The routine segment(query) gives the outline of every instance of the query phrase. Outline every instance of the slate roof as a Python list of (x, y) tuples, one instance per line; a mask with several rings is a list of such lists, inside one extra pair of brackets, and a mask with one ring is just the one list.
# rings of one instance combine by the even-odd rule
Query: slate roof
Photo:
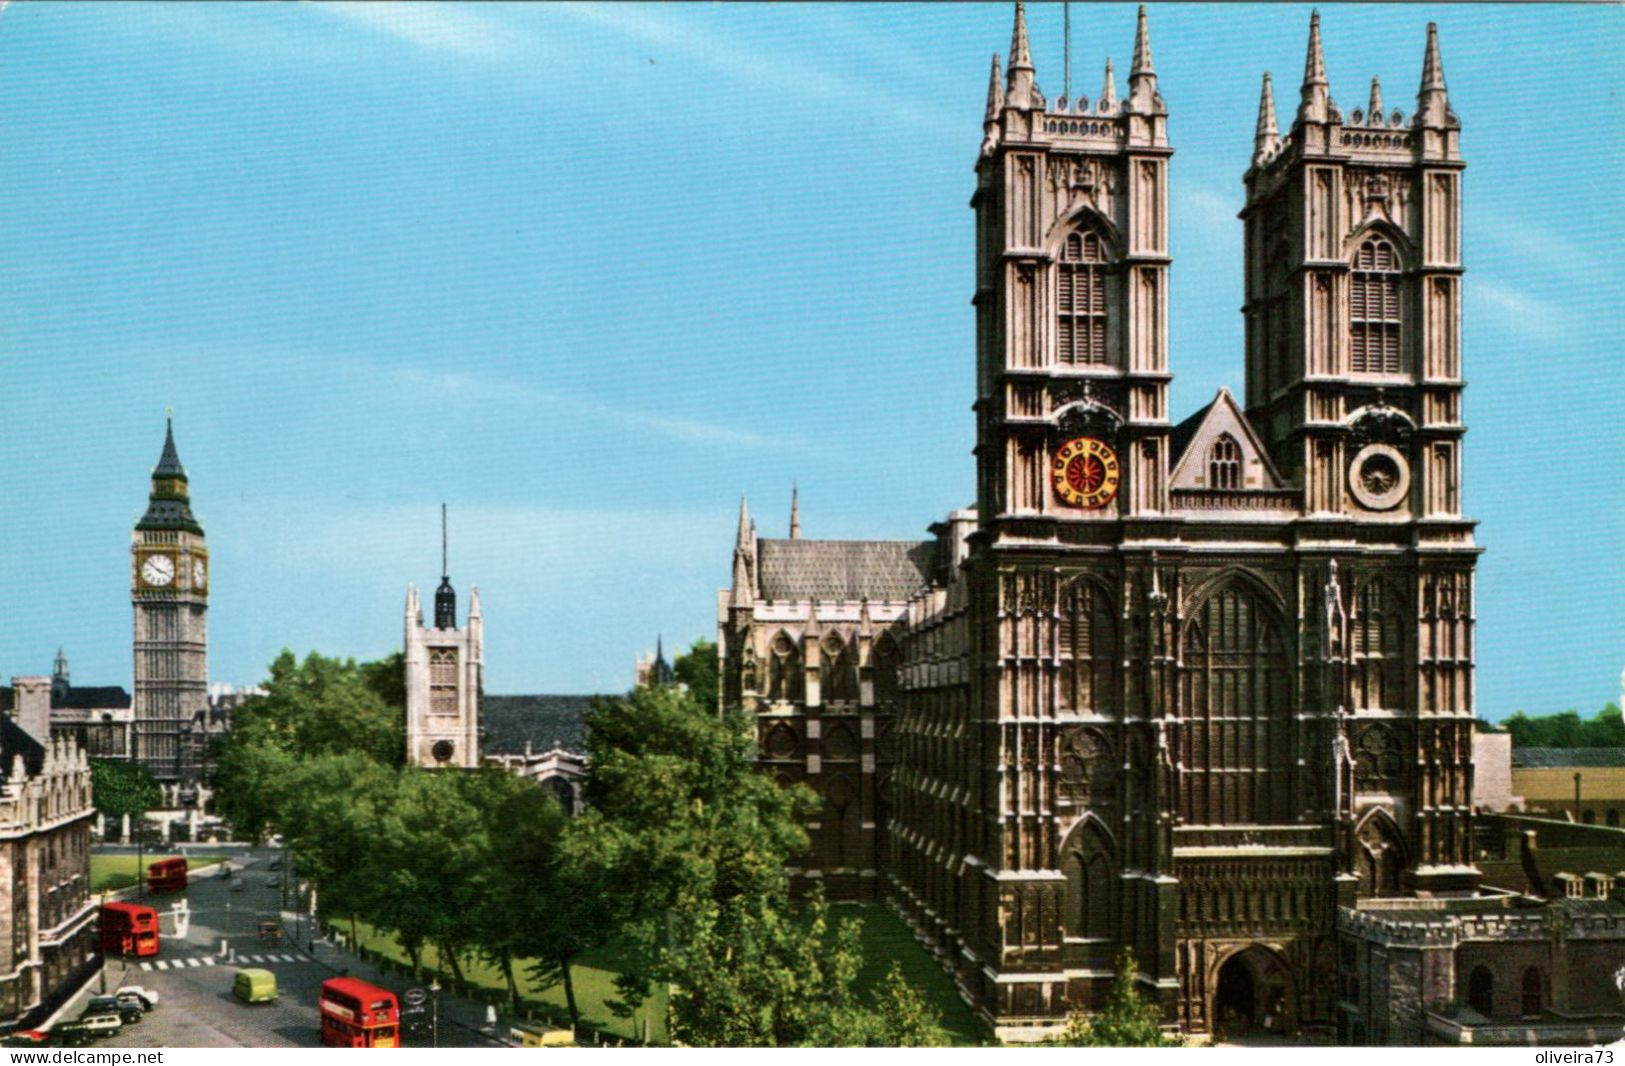
[(45, 750), (41, 744), (12, 720), (0, 718), (0, 781), (10, 774), (14, 759), (19, 753), (23, 756), (28, 774), (33, 775), (39, 773), (43, 765)]
[(849, 541), (790, 539), (759, 539), (759, 595), (768, 600), (846, 600), (905, 601), (930, 583), (936, 566), (936, 541)]
[(595, 697), (591, 695), (484, 695), (481, 701), (480, 718), (483, 751), (487, 754), (523, 754), (528, 741), (533, 752), (539, 754), (557, 747), (580, 755), (585, 753), (585, 714)]
[(100, 709), (127, 708), (131, 706), (131, 695), (120, 686), (91, 686), (89, 687), (71, 687), (64, 693), (53, 692), (51, 704), (52, 708), (73, 709)]
[(1211, 410), (1219, 402), (1216, 395), (1215, 399), (1204, 405), (1170, 430), (1170, 447), (1169, 470), (1177, 465), (1180, 458)]
[(1512, 766), (1520, 768), (1586, 768), (1625, 767), (1625, 747), (1570, 748), (1512, 747)]

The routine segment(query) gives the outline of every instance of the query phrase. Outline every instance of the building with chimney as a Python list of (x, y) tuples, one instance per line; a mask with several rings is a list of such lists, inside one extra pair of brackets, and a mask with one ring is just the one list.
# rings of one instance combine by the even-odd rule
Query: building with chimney
[[(917, 542), (816, 540), (760, 538), (741, 505), (731, 581), (717, 605), (725, 700), (755, 711), (762, 771), (813, 786), (825, 799), (797, 876), (821, 881), (835, 898), (889, 898), (1004, 1040), (1038, 1040), (1104, 1003), (1126, 950), (1169, 1025), (1191, 1034), (1269, 1034), (1350, 1042), (1466, 1043), (1517, 1030), (1525, 1041), (1569, 1039), (1554, 1014), (1580, 1008), (1599, 1033), (1624, 1019), (1566, 962), (1560, 1003), (1552, 953), (1527, 1000), (1498, 989), (1481, 1024), (1450, 1006), (1467, 1000), (1475, 967), (1522, 952), (1550, 901), (1482, 887), (1473, 858), (1474, 586), (1478, 547), (1462, 502), (1461, 124), (1449, 105), (1436, 28), (1427, 26), (1414, 112), (1389, 110), (1374, 79), (1368, 106), (1344, 113), (1329, 93), (1318, 13), (1312, 17), (1299, 105), (1282, 131), (1266, 73), (1244, 185), (1245, 385), (1177, 421), (1168, 408), (1169, 106), (1159, 90), (1145, 8), (1139, 10), (1126, 94), (1109, 64), (1097, 98), (1048, 98), (1039, 87), (1020, 2), (1005, 67), (994, 55), (974, 190), (976, 500)], [(1402, 992), (1383, 945), (1444, 942)], [(1611, 943), (1625, 927), (1617, 901), (1589, 900), (1587, 934)], [(1371, 1012), (1391, 992), (1419, 997), (1404, 1019)]]
[(160, 459), (152, 474), (148, 507), (134, 528), (131, 547), (131, 593), (134, 616), (134, 690), (131, 756), (166, 786), (173, 807), (182, 787), (195, 787), (200, 765), (196, 746), (189, 739), (199, 721), (208, 719), (207, 615), (211, 570), (203, 529), (191, 511), (188, 477), (178, 457), (171, 420), (168, 424)]

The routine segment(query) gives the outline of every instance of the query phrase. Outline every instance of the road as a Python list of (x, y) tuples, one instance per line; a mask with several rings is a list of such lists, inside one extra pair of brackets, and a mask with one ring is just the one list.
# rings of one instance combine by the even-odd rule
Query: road
[[(177, 939), (169, 908), (182, 893), (144, 899), (160, 912), (161, 948), (155, 959), (108, 959), (105, 974), (108, 991), (127, 984), (146, 986), (161, 994), (160, 1006), (99, 1045), (126, 1047), (259, 1047), (320, 1046), (318, 999), (320, 984), (340, 968), (399, 992), (405, 991), (398, 980), (379, 978), (374, 971), (328, 946), (316, 944), (316, 958), (309, 953), (308, 930), (298, 923), (284, 922), (290, 938), (281, 947), (261, 944), (257, 931), (261, 920), (279, 919), (283, 901), (281, 852), (272, 848), (229, 852), (234, 876), (228, 879), (209, 867), (192, 880), (184, 895), (192, 916), (186, 937)], [(490, 1042), (471, 1027), (482, 1020), (475, 1005), (442, 997), (439, 1042), (441, 1046), (489, 1046)], [(272, 1003), (245, 1005), (232, 996), (233, 975), (244, 967), (264, 968), (277, 976), (278, 998)], [(94, 980), (61, 1017), (76, 1018), (91, 995), (99, 991), (100, 983)], [(407, 1046), (428, 1046), (429, 1040), (408, 1039)]]

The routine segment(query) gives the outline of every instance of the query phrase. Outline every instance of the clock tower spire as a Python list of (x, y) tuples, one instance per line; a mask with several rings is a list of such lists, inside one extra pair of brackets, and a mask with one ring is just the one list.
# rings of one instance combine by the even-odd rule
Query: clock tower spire
[(207, 599), (211, 573), (203, 528), (191, 510), (188, 477), (177, 453), (171, 419), (166, 419), (166, 434), (160, 457), (152, 472), (148, 506), (132, 532), (132, 601), (134, 613), (134, 757), (164, 784), (177, 787), (195, 781), (198, 768), (197, 754), (182, 742), (196, 716), (207, 711)]

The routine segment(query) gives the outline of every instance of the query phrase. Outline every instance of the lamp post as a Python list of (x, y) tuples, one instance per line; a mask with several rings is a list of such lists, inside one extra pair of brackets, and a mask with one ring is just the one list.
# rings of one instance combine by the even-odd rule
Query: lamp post
[(431, 1043), (433, 1048), (438, 1048), (438, 997), (441, 990), (437, 978), (433, 978), (429, 987), (432, 1001), (431, 1026)]

